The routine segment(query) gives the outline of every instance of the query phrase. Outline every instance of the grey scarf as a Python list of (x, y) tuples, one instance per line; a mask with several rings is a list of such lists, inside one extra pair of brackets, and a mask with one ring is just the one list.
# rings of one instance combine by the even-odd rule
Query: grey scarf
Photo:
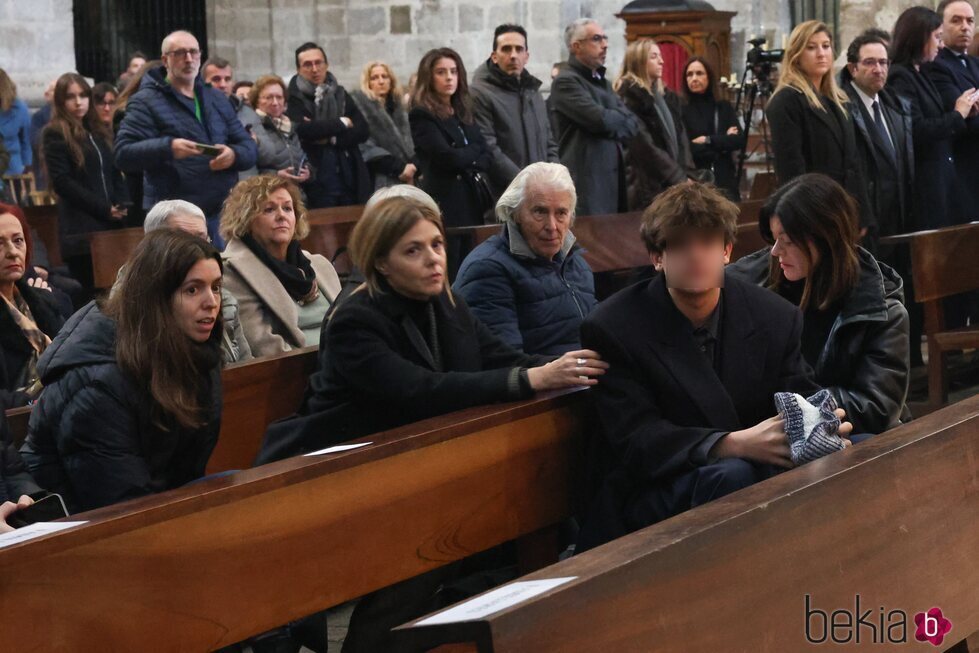
[[(370, 99), (362, 91), (352, 91), (349, 96), (366, 120), (369, 127), (370, 139), (376, 147), (397, 158), (408, 162), (414, 157), (414, 150), (407, 113), (401, 105), (396, 105), (393, 115), (389, 114), (386, 108), (379, 102)], [(362, 143), (361, 149), (365, 156), (365, 160), (369, 160), (373, 157), (366, 156), (366, 149)]]
[(314, 113), (314, 120), (320, 120), (335, 121), (345, 114), (345, 105), (346, 95), (343, 89), (339, 86), (335, 77), (332, 73), (327, 73), (326, 81), (322, 84), (315, 86), (300, 75), (296, 76), (297, 87), (306, 98), (312, 101), (315, 108)]

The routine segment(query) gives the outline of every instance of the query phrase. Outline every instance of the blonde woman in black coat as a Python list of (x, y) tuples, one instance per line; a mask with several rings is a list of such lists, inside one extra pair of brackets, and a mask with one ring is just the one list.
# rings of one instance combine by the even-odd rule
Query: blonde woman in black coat
[(778, 85), (767, 106), (766, 115), (771, 131), (776, 176), (780, 185), (806, 173), (817, 172), (827, 175), (842, 185), (857, 201), (860, 208), (861, 235), (874, 231), (875, 219), (872, 213), (860, 164), (854, 125), (847, 109), (848, 96), (837, 86), (833, 71), (834, 51), (828, 27), (819, 21), (805, 21), (792, 30), (783, 59)]

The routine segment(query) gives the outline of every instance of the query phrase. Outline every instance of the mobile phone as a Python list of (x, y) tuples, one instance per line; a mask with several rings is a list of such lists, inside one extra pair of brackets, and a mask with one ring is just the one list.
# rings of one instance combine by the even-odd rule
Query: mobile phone
[(299, 176), (301, 173), (303, 166), (304, 168), (308, 161), (307, 155), (303, 154), (301, 158), (295, 166), (293, 172), (294, 176)]
[(979, 89), (976, 90), (976, 91), (972, 93), (969, 97), (969, 101), (974, 103), (977, 100), (979, 100)]
[(7, 524), (15, 529), (24, 527), (34, 523), (52, 521), (69, 515), (62, 498), (59, 494), (52, 493), (37, 501), (30, 506), (17, 510), (5, 519)]
[(218, 147), (211, 145), (203, 144), (199, 143), (195, 143), (195, 147), (203, 154), (208, 156), (215, 157), (220, 155), (221, 151)]

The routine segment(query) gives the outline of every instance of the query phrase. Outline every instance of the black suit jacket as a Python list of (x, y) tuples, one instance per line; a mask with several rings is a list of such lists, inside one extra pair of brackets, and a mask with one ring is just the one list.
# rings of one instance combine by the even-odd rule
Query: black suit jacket
[(695, 343), (690, 322), (678, 311), (669, 295), (662, 274), (651, 280), (623, 289), (598, 306), (582, 325), (582, 346), (599, 352), (611, 367), (590, 392), (594, 401), (601, 438), (594, 459), (606, 461), (606, 468), (596, 503), (583, 524), (582, 542), (596, 543), (611, 540), (632, 530), (623, 522), (631, 499), (640, 495), (644, 489), (665, 483), (708, 462), (700, 456), (701, 442), (718, 434), (750, 427), (776, 414), (773, 397), (777, 391), (791, 391), (806, 395), (816, 390), (810, 369), (801, 356), (800, 341), (803, 322), (800, 310), (776, 294), (726, 275), (720, 329), (720, 372), (719, 376)]
[(496, 337), (470, 311), (464, 300), (455, 294), (453, 304), (445, 293), (434, 301), (442, 363), (439, 370), (419, 328), (410, 315), (411, 302), (391, 290), (372, 296), (363, 288), (350, 294), (322, 326), (318, 369), (311, 377), (300, 415), (280, 421), (269, 428), (256, 464), (262, 464), (465, 408), (532, 396), (530, 389), (514, 381), (514, 368), (529, 368), (550, 361), (552, 357), (530, 356), (511, 348)]
[(860, 208), (860, 226), (872, 228), (875, 221), (857, 151), (857, 143), (851, 115), (843, 115), (833, 102), (825, 101), (826, 111), (813, 110), (804, 94), (787, 86), (774, 94), (766, 106), (766, 117), (771, 130), (774, 165), (779, 184), (783, 184), (805, 173), (822, 173), (835, 179), (856, 199)]
[(858, 148), (867, 185), (867, 191), (878, 225), (878, 235), (885, 236), (909, 231), (912, 224), (910, 187), (914, 176), (914, 155), (910, 103), (904, 99), (882, 90), (878, 95), (878, 100), (884, 120), (888, 128), (893, 149), (888, 147), (874, 121), (873, 116), (850, 81), (844, 83), (844, 89), (850, 98), (850, 110), (854, 125)]
[(967, 125), (959, 112), (945, 108), (941, 96), (929, 77), (906, 64), (895, 64), (889, 71), (887, 89), (908, 101), (911, 109), (915, 162), (915, 178), (913, 200), (913, 212), (917, 229), (936, 228), (958, 223), (960, 210), (955, 198), (956, 178), (955, 160), (952, 151), (953, 140)]
[[(966, 65), (948, 48), (942, 48), (934, 61), (922, 66), (922, 70), (932, 81), (941, 98), (945, 111), (953, 110), (957, 98), (970, 88), (979, 88), (979, 58), (967, 54), (964, 60)], [(972, 117), (966, 120), (966, 130), (953, 141), (953, 148), (958, 176), (960, 192), (968, 194), (962, 208), (971, 212), (961, 215), (960, 220), (975, 220), (979, 214), (975, 212), (975, 203), (979, 198), (979, 190), (976, 183), (979, 179), (979, 117)]]

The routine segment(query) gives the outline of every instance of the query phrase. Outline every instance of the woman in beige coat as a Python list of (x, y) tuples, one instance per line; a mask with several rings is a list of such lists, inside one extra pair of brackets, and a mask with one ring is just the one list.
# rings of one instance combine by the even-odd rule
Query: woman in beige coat
[(225, 252), (225, 285), (239, 301), (241, 324), (254, 357), (264, 357), (306, 346), (318, 345), (322, 320), (340, 291), (340, 281), (332, 265), (323, 256), (303, 251), (298, 241), (309, 233), (305, 209), (298, 189), (291, 181), (275, 176), (258, 176), (242, 181), (234, 187), (225, 203), (221, 219), (221, 234), (228, 242)]

